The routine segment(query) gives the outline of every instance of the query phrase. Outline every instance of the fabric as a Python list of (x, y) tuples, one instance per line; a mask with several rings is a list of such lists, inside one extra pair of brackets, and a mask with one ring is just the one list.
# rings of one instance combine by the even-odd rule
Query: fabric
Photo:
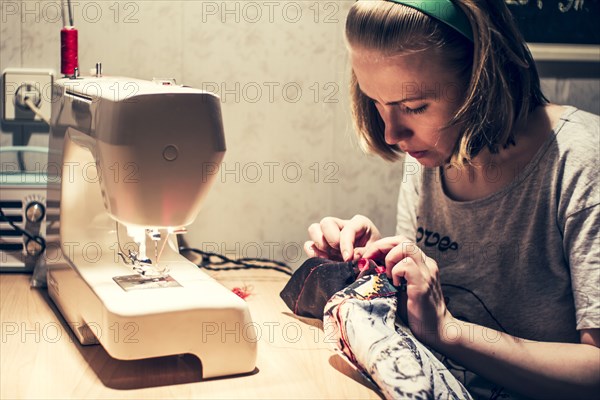
[[(450, 200), (443, 191), (441, 169), (422, 168), (415, 159), (406, 157), (398, 204), (397, 233), (415, 240), (420, 248), (438, 263), (442, 285), (448, 309), (455, 317), (527, 339), (538, 341), (579, 342), (579, 329), (600, 328), (600, 195), (599, 191), (600, 123), (598, 116), (568, 106), (552, 134), (526, 167), (519, 171), (516, 179), (502, 190), (483, 199), (461, 202)], [(483, 398), (509, 395), (447, 359), (443, 361), (458, 376), (473, 395)], [(488, 178), (493, 180), (496, 172), (490, 167)]]
[(350, 362), (356, 366), (376, 384), (386, 399), (472, 399), (467, 391), (429, 350), (414, 338), (407, 326), (395, 326), (397, 301), (396, 296), (397, 290), (382, 273), (363, 276), (350, 286), (335, 294), (325, 306), (324, 330), (337, 339), (337, 345)]
[(296, 270), (280, 294), (285, 303), (294, 314), (305, 317), (323, 319), (323, 307), (332, 295), (355, 281), (359, 273), (358, 265), (352, 262), (337, 262), (322, 258), (313, 257), (307, 260)]

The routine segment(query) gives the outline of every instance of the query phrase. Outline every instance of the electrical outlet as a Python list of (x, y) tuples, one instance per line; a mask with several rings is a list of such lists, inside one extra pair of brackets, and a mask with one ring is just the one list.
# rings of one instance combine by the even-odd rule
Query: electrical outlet
[(3, 71), (3, 108), (2, 117), (5, 123), (17, 123), (22, 124), (43, 122), (42, 118), (34, 113), (25, 103), (26, 98), (31, 100), (44, 116), (46, 120), (50, 120), (51, 113), (52, 91), (54, 73), (52, 69), (8, 68)]

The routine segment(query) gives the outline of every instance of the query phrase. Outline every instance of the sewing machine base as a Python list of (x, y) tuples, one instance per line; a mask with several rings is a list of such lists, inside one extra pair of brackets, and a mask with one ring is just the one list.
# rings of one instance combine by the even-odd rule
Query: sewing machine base
[(122, 360), (134, 360), (188, 353), (197, 356), (202, 363), (202, 379), (248, 373), (255, 371), (256, 351), (256, 332), (251, 320), (247, 305), (244, 301), (203, 272), (190, 262), (180, 256), (181, 260), (168, 262), (170, 277), (180, 285), (163, 287), (148, 287), (125, 291), (113, 278), (132, 274), (127, 267), (102, 260), (93, 264), (80, 259), (75, 269), (69, 263), (55, 264), (48, 271), (48, 292), (82, 345), (100, 343), (111, 357)]

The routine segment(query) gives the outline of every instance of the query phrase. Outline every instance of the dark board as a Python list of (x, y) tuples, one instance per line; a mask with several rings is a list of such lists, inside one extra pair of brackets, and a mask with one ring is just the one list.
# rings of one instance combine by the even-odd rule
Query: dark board
[(528, 43), (590, 44), (600, 44), (600, 0), (504, 0), (515, 17), (520, 29)]

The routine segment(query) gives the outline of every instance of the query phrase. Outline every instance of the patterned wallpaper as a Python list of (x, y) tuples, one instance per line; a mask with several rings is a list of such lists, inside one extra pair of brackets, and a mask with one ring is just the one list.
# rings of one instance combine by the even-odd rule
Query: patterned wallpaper
[[(299, 265), (305, 257), (300, 252), (309, 224), (331, 214), (345, 219), (359, 212), (372, 218), (384, 234), (392, 234), (395, 226), (395, 205), (401, 173), (399, 164), (390, 164), (361, 152), (356, 144), (349, 114), (347, 87), (349, 72), (343, 37), (344, 18), (352, 1), (145, 1), (77, 1), (74, 12), (75, 24), (79, 31), (80, 68), (84, 73), (98, 61), (102, 61), (105, 74), (144, 78), (175, 78), (178, 83), (217, 92), (221, 97), (228, 150), (218, 179), (195, 223), (191, 226), (186, 238), (190, 245), (236, 257), (268, 257)], [(59, 71), (59, 33), (61, 26), (58, 1), (1, 1), (0, 67), (45, 67)], [(597, 81), (550, 80), (543, 81), (551, 99), (598, 111), (600, 88)], [(46, 134), (33, 134), (30, 143), (43, 145), (47, 139)], [(2, 146), (11, 144), (12, 136), (3, 126)]]

